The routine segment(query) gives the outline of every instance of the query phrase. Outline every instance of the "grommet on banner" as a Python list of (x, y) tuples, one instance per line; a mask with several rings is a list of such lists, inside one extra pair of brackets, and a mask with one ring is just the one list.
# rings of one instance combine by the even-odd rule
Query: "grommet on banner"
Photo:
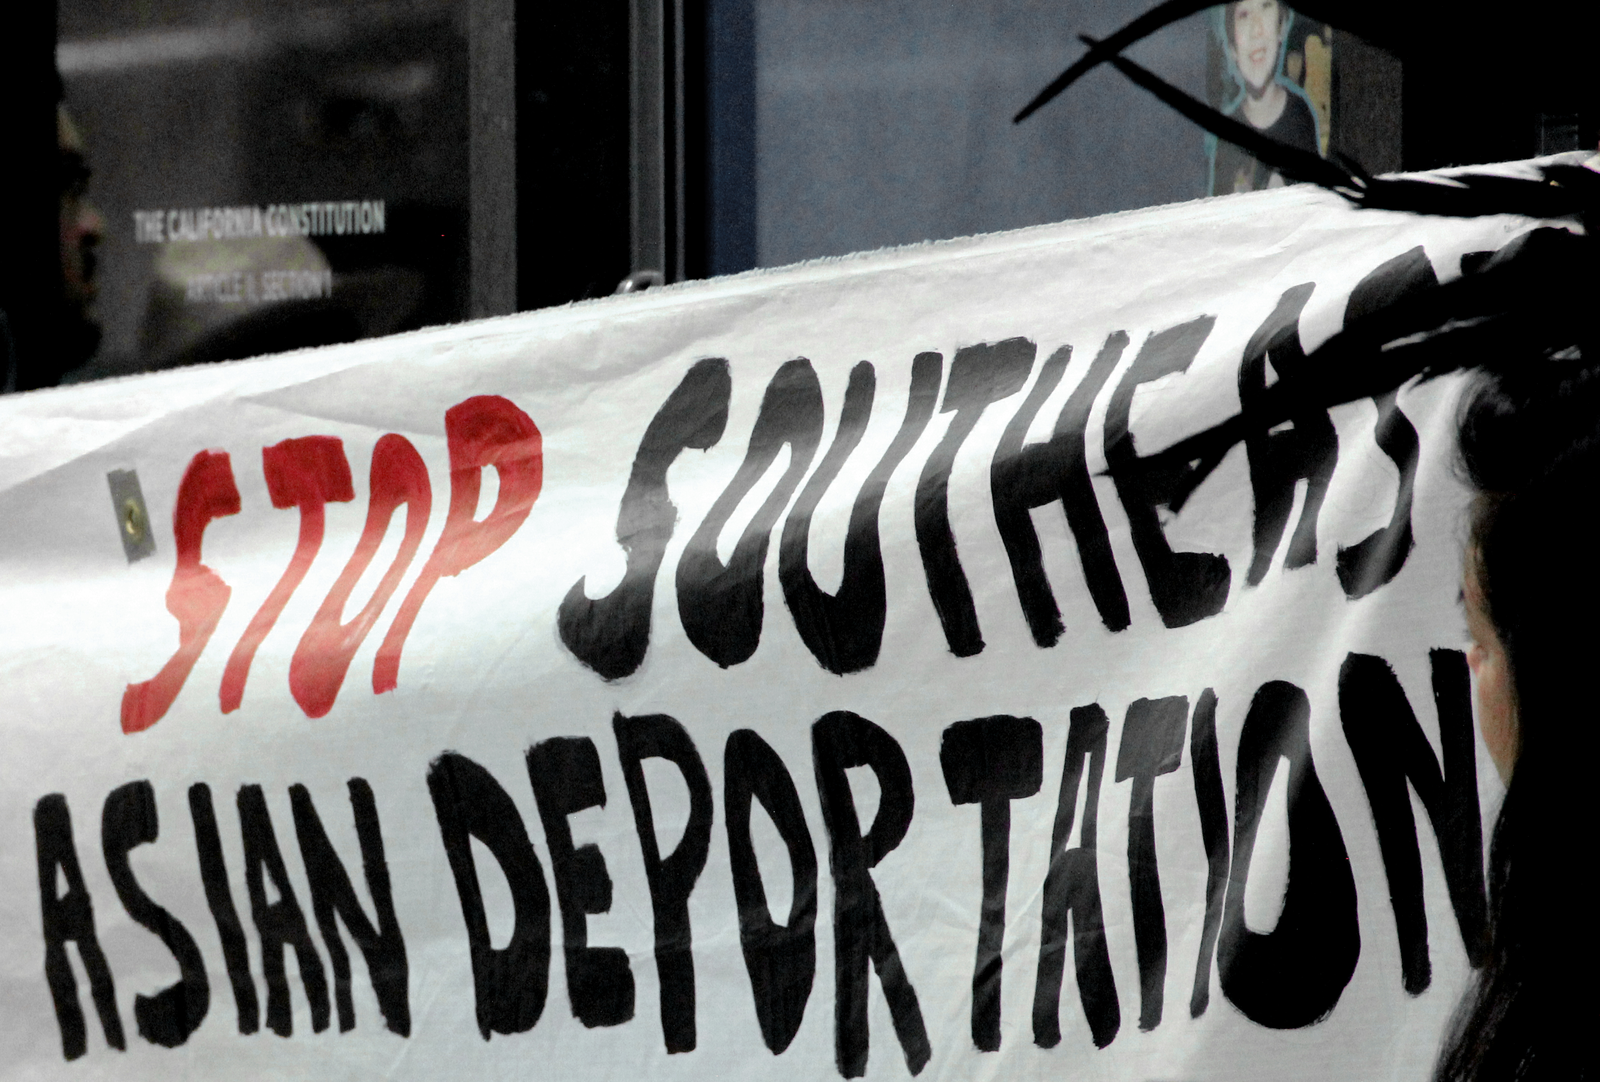
[(651, 287), (664, 284), (665, 280), (664, 276), (661, 272), (653, 270), (641, 270), (632, 273), (620, 281), (614, 292), (616, 294), (622, 294), (642, 291)]
[(127, 559), (130, 564), (153, 554), (155, 550), (154, 536), (136, 470), (112, 470), (107, 475), (118, 531)]

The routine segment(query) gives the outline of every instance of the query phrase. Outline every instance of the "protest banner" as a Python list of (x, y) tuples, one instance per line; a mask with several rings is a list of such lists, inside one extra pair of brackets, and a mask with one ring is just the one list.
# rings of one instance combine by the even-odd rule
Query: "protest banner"
[(0, 403), (0, 716), (7, 734), (0, 805), (0, 1058), (27, 1077), (575, 1078), (1422, 1078), (1485, 940), (1484, 826), (1502, 792), (1474, 730), (1458, 591), (1465, 491), (1452, 471), (1455, 376), (1239, 433), (1218, 459), (1157, 472), (1149, 456), (1231, 416), (1277, 382), (1306, 378), (1307, 350), (1539, 227), (1520, 218), (1428, 219), (1351, 209), (1323, 192), (1287, 189), (828, 261), (313, 351), (14, 397)]

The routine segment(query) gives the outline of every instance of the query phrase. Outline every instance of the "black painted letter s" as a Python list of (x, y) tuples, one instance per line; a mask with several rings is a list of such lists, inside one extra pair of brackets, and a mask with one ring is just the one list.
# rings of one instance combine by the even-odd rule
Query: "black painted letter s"
[(558, 627), (562, 641), (582, 663), (609, 681), (627, 676), (640, 667), (648, 647), (655, 579), (677, 520), (677, 509), (670, 500), (666, 480), (667, 471), (685, 449), (705, 450), (719, 442), (726, 424), (731, 385), (728, 362), (720, 357), (697, 361), (653, 418), (641, 440), (619, 511), (616, 531), (618, 542), (628, 556), (623, 581), (605, 598), (589, 599), (585, 592), (585, 578), (575, 583), (559, 606)]

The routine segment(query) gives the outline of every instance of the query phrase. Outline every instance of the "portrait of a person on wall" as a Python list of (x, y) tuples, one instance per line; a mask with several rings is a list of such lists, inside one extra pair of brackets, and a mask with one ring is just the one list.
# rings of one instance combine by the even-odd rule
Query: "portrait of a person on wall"
[[(1325, 156), (1328, 144), (1332, 57), (1328, 27), (1304, 19), (1278, 0), (1237, 0), (1212, 10), (1212, 37), (1208, 81), (1212, 105), (1275, 140)], [(1208, 137), (1209, 195), (1257, 190), (1284, 184), (1282, 176), (1237, 146)]]

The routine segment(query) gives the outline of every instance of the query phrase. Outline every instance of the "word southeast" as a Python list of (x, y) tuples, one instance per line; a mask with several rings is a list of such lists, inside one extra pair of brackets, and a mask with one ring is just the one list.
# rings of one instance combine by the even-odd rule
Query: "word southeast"
[[(1163, 512), (1176, 513), (1232, 446), (1244, 443), (1249, 462), (1254, 546), (1245, 584), (1259, 585), (1284, 545), (1285, 570), (1317, 563), (1317, 523), (1339, 451), (1327, 408), (1295, 407), (1286, 417), (1266, 416), (1311, 380), (1299, 336), (1299, 319), (1315, 285), (1290, 287), (1244, 349), (1238, 370), (1239, 416), (1157, 454), (1140, 455), (1131, 428), (1135, 393), (1142, 384), (1187, 372), (1217, 321), (1208, 315), (1150, 334), (1127, 366), (1120, 364), (1132, 342), (1125, 331), (1111, 332), (1093, 355), (1064, 344), (1040, 362), (1036, 343), (1020, 337), (959, 348), (949, 362), (938, 352), (916, 354), (899, 427), (857, 492), (850, 512), (838, 591), (824, 592), (808, 568), (809, 528), (819, 504), (861, 442), (875, 408), (876, 370), (864, 360), (850, 371), (833, 441), (821, 455), (825, 406), (817, 373), (804, 357), (782, 364), (765, 388), (743, 460), (681, 552), (674, 579), (682, 628), (698, 651), (725, 668), (747, 661), (760, 645), (767, 553), (781, 517), (777, 577), (799, 636), (822, 668), (841, 675), (869, 669), (878, 662), (886, 620), (886, 586), (879, 518), (887, 487), (938, 411), (951, 416), (944, 433), (921, 465), (914, 496), (914, 533), (926, 584), (948, 648), (957, 657), (975, 656), (986, 648), (971, 587), (951, 525), (949, 487), (953, 462), (987, 410), (1021, 394), (990, 457), (989, 496), (1023, 617), (1038, 648), (1054, 647), (1066, 628), (1046, 570), (1032, 512), (1056, 503), (1064, 515), (1096, 614), (1110, 632), (1126, 631), (1132, 621), (1128, 597), (1088, 466), (1087, 431), (1098, 399), (1110, 387), (1103, 415), (1103, 451), (1155, 609), (1166, 628), (1188, 626), (1222, 612), (1236, 576), (1225, 555), (1173, 550), (1163, 530)], [(637, 672), (649, 648), (655, 583), (679, 517), (668, 489), (668, 470), (684, 452), (714, 447), (726, 429), (732, 384), (728, 361), (712, 357), (693, 364), (651, 420), (639, 444), (616, 520), (616, 538), (627, 559), (621, 583), (603, 597), (591, 599), (581, 578), (568, 591), (557, 614), (560, 638), (578, 660), (608, 681)], [(1390, 393), (1378, 395), (1374, 440), (1401, 475), (1388, 524), (1339, 548), (1332, 563), (1346, 597), (1364, 598), (1396, 578), (1412, 550), (1411, 502), (1419, 456), (1418, 433)], [(1420, 248), (1377, 268), (1351, 293), (1346, 333), (1360, 337), (1373, 297), (1438, 284)], [(717, 551), (718, 537), (787, 446), (788, 464), (724, 561)], [(1048, 439), (1029, 443), (1027, 435), (1047, 400), (1062, 386), (1071, 387)], [(1292, 532), (1290, 520), (1301, 483), (1306, 496)]]

